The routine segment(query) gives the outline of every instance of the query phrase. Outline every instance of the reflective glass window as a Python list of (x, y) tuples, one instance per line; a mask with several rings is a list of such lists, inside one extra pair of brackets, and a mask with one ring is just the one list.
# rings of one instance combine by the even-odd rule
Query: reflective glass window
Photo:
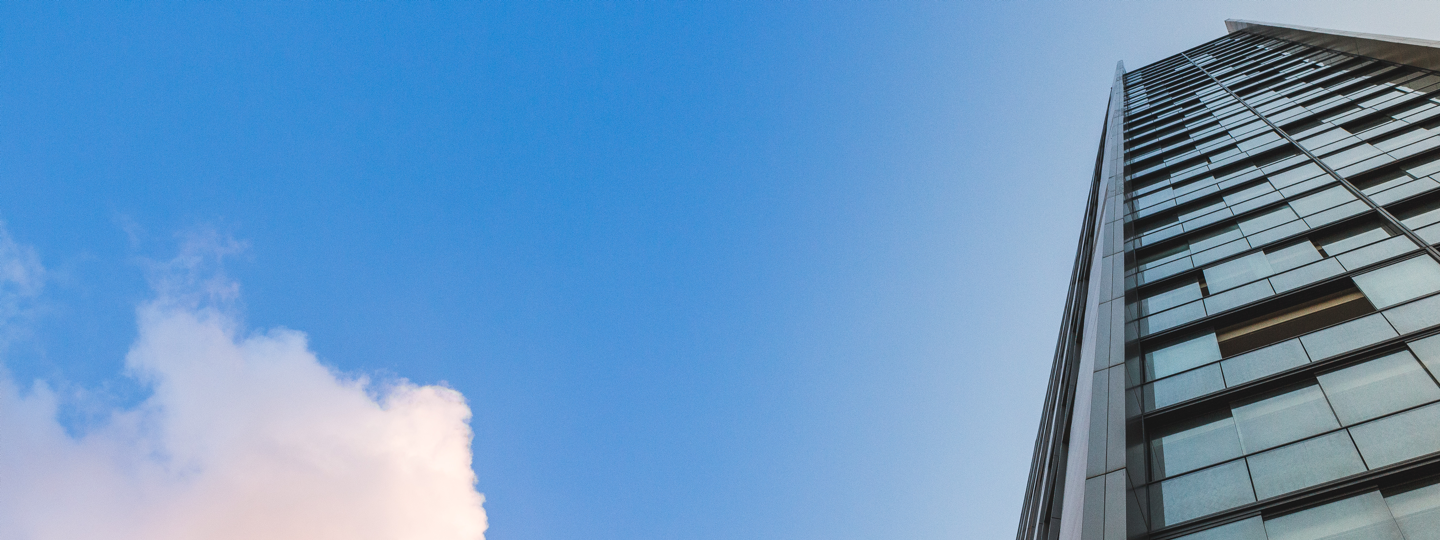
[(1282, 272), (1321, 260), (1323, 257), (1309, 240), (1305, 239), (1298, 242), (1266, 251), (1265, 255), (1272, 271), (1276, 273)]
[(1412, 351), (1435, 377), (1440, 377), (1440, 335), (1436, 335), (1407, 343), (1408, 348)]
[(1241, 456), (1241, 447), (1233, 419), (1227, 414), (1212, 415), (1164, 428), (1151, 441), (1154, 474), (1158, 477), (1174, 476)]
[(1265, 253), (1257, 252), (1206, 268), (1203, 272), (1207, 286), (1212, 294), (1221, 291), (1236, 287), (1271, 275), (1273, 272)]
[(1419, 158), (1418, 162), (1408, 164), (1406, 168), (1407, 173), (1418, 178), (1440, 172), (1440, 153), (1436, 153), (1425, 157)]
[(1232, 357), (1220, 362), (1226, 386), (1235, 386), (1275, 373), (1308, 363), (1309, 359), (1298, 339), (1293, 339)]
[(1152, 492), (1152, 511), (1163, 526), (1211, 514), (1255, 501), (1245, 461), (1240, 459), (1163, 481)]
[(1148, 222), (1143, 225), (1137, 227), (1136, 234), (1138, 236), (1147, 235), (1177, 224), (1178, 220), (1172, 213), (1155, 219)]
[(1302, 336), (1301, 341), (1311, 359), (1317, 361), (1357, 349), (1399, 335), (1382, 315), (1378, 313), (1340, 324)]
[(1200, 252), (1244, 237), (1238, 226), (1234, 225), (1229, 225), (1216, 230), (1201, 236), (1195, 239), (1190, 242), (1190, 250), (1193, 252)]
[(1307, 216), (1352, 200), (1357, 199), (1347, 190), (1341, 186), (1335, 186), (1290, 203), (1291, 208), (1301, 216)]
[(1340, 427), (1319, 386), (1312, 384), (1269, 397), (1235, 405), (1233, 412), (1241, 437), (1242, 444), (1247, 453), (1253, 453), (1331, 430)]
[(1151, 384), (1145, 398), (1147, 409), (1156, 409), (1221, 390), (1225, 388), (1219, 365), (1211, 365), (1159, 380)]
[(1405, 540), (1394, 521), (1386, 504), (1379, 492), (1372, 492), (1264, 521), (1264, 526), (1270, 540)]
[(1358, 448), (1371, 468), (1381, 467), (1440, 451), (1440, 424), (1440, 404), (1432, 404), (1351, 427), (1350, 431)]
[(1440, 540), (1440, 483), (1388, 496), (1385, 500), (1396, 522), (1407, 540)]
[(1437, 198), (1415, 207), (1410, 208), (1396, 213), (1396, 217), (1406, 226), (1415, 229), (1423, 227), (1440, 221), (1440, 198)]
[(1323, 169), (1313, 162), (1310, 162), (1303, 165), (1270, 176), (1271, 183), (1277, 188), (1283, 188), (1320, 175), (1324, 173)]
[(1365, 465), (1347, 433), (1342, 430), (1277, 448), (1247, 457), (1257, 498), (1264, 499), (1305, 488), (1366, 471)]
[(1188, 245), (1182, 244), (1145, 256), (1137, 261), (1137, 269), (1140, 270), (1156, 267), (1183, 257), (1189, 253)]
[(1404, 172), (1398, 169), (1396, 170), (1389, 170), (1355, 182), (1364, 194), (1369, 195), (1373, 195), (1404, 183), (1408, 182), (1413, 179)]
[(1197, 281), (1190, 281), (1167, 289), (1152, 293), (1139, 302), (1140, 315), (1144, 316), (1161, 311), (1202, 298), (1200, 286)]
[(1309, 149), (1313, 150), (1327, 144), (1347, 138), (1352, 134), (1342, 128), (1333, 128), (1331, 129), (1319, 132), (1304, 139), (1300, 139), (1300, 142)]
[(1161, 348), (1146, 354), (1146, 366), (1151, 379), (1160, 378), (1219, 360), (1220, 354), (1218, 343), (1213, 332), (1207, 332)]
[(1380, 309), (1440, 290), (1440, 266), (1432, 258), (1421, 256), (1364, 273), (1354, 277), (1355, 283), (1376, 308)]
[(1200, 207), (1180, 212), (1178, 218), (1181, 221), (1187, 221), (1196, 217), (1203, 216), (1222, 209), (1226, 208), (1226, 203), (1222, 200), (1216, 200)]
[(1360, 144), (1322, 158), (1322, 161), (1333, 168), (1338, 168), (1353, 164), (1365, 159), (1384, 154), (1380, 150), (1369, 144), (1363, 143)]
[(1268, 182), (1260, 182), (1260, 183), (1242, 190), (1224, 196), (1224, 200), (1230, 205), (1252, 199), (1253, 198), (1275, 190)]
[(1340, 233), (1328, 236), (1319, 241), (1320, 246), (1327, 254), (1331, 256), (1381, 240), (1392, 236), (1382, 226), (1376, 223), (1366, 223), (1341, 231)]
[(1240, 221), (1238, 225), (1242, 232), (1247, 236), (1270, 228), (1285, 223), (1298, 219), (1296, 213), (1287, 206), (1281, 206), (1281, 207), (1271, 210), (1255, 217)]
[(1223, 525), (1196, 533), (1180, 537), (1175, 540), (1267, 540), (1265, 529), (1261, 517), (1257, 516)]
[(1408, 350), (1393, 354), (1335, 371), (1319, 375), (1318, 380), (1342, 424), (1349, 425), (1365, 421), (1394, 412), (1440, 399), (1440, 389)]

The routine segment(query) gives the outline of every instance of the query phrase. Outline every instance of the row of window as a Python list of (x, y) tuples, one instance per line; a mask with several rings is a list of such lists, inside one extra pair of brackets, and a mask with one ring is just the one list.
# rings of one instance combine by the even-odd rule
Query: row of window
[[(1266, 40), (1247, 46), (1244, 38), (1217, 44), (1229, 51), (1221, 54), (1229, 61), (1219, 67), (1211, 66), (1212, 74), (1225, 78), (1227, 83), (1237, 83), (1243, 78), (1251, 79), (1238, 87), (1243, 96), (1249, 86), (1260, 87), (1265, 81), (1260, 77), (1254, 77), (1264, 69), (1272, 73), (1285, 62), (1304, 61), (1307, 66), (1316, 65), (1323, 67), (1333, 66), (1344, 67), (1342, 62), (1350, 58), (1330, 51), (1320, 50), (1298, 45)], [(1192, 84), (1195, 79), (1188, 62), (1177, 55), (1169, 64), (1170, 73), (1151, 80), (1149, 87), (1141, 85), (1129, 92), (1128, 111), (1139, 113), (1151, 106), (1173, 103), (1172, 95), (1188, 90), (1187, 84)], [(1221, 60), (1207, 53), (1192, 53), (1195, 63), (1204, 66)], [(1134, 83), (1144, 77), (1143, 68), (1141, 72), (1133, 72), (1126, 78)], [(1162, 106), (1148, 113), (1153, 115), (1166, 109)], [(1134, 114), (1135, 118), (1143, 121), (1148, 115)], [(1338, 57), (1341, 62), (1331, 62)], [(1156, 88), (1153, 93), (1146, 88)]]
[[(1355, 64), (1326, 65), (1325, 60), (1278, 56), (1281, 60), (1252, 67), (1252, 72), (1264, 69), (1268, 77), (1283, 77), (1286, 83), (1282, 88), (1268, 89), (1262, 83), (1269, 82), (1263, 77), (1255, 77), (1231, 89), (1242, 96), (1253, 90), (1265, 89), (1264, 92), (1249, 98), (1252, 105), (1268, 115), (1294, 104), (1312, 108), (1321, 108), (1350, 99), (1360, 101), (1361, 106), (1372, 106), (1403, 97), (1405, 93), (1423, 92), (1434, 88), (1440, 78), (1430, 74), (1393, 66), (1384, 66), (1372, 61), (1350, 58), (1341, 60)], [(1138, 130), (1145, 124), (1183, 112), (1200, 104), (1191, 96), (1185, 104), (1173, 104), (1159, 111), (1153, 111), (1143, 120), (1131, 125)], [(1233, 103), (1233, 99), (1211, 93), (1203, 105), (1212, 109)], [(1145, 135), (1137, 132), (1130, 148), (1138, 150), (1143, 146), (1137, 139)], [(1367, 69), (1383, 77), (1361, 77)], [(1212, 100), (1224, 100), (1216, 104)], [(1197, 113), (1188, 112), (1187, 117)], [(1251, 59), (1258, 62), (1266, 59)]]
[[(1140, 451), (1128, 459), (1144, 466), (1139, 493), (1152, 527), (1165, 527), (1440, 452), (1440, 336), (1408, 338), (1440, 324), (1440, 265), (1426, 255), (1397, 259), (1421, 250), (1300, 150), (1306, 150), (1428, 242), (1440, 242), (1440, 196), (1428, 196), (1440, 183), (1440, 125), (1440, 75), (1282, 41), (1237, 34), (1187, 52), (1192, 62), (1179, 55), (1125, 75), (1128, 246), (1133, 263), (1127, 266), (1127, 339), (1142, 339), (1127, 386), (1141, 406)], [(1258, 516), (1186, 536), (1186, 540), (1325, 538), (1440, 538), (1440, 485), (1400, 492), (1373, 492), (1285, 515)], [(1245, 106), (1251, 106), (1301, 146), (1296, 148)], [(1308, 290), (1304, 300), (1283, 295), (1300, 287)]]
[[(1324, 225), (1367, 212), (1368, 208), (1341, 186), (1333, 186), (1297, 200), (1206, 232), (1138, 258), (1127, 277), (1127, 286), (1141, 290), (1128, 311), (1127, 320), (1140, 320), (1134, 335), (1143, 336), (1168, 329), (1210, 315), (1419, 249), (1416, 245), (1376, 219), (1346, 221), (1342, 226), (1321, 229)], [(1392, 213), (1429, 243), (1440, 241), (1440, 197), (1412, 200), (1388, 208)], [(1428, 177), (1399, 185), (1416, 184), (1426, 191), (1440, 187), (1440, 183)], [(1378, 193), (1412, 193), (1410, 189), (1396, 186), (1371, 186), (1375, 188), (1389, 187)], [(1306, 238), (1292, 239), (1308, 230), (1318, 230)], [(1293, 238), (1282, 245), (1269, 245), (1282, 238)], [(1239, 257), (1233, 256), (1256, 248), (1264, 248)]]
[(1227, 408), (1156, 430), (1150, 440), (1151, 469), (1158, 482), (1151, 487), (1152, 511), (1162, 524), (1173, 524), (1431, 454), (1440, 450), (1440, 391), (1432, 373), (1440, 373), (1440, 335), (1409, 344), (1409, 348), (1317, 375), (1312, 381), (1230, 403)]
[(1226, 326), (1174, 338), (1142, 355), (1143, 381), (1151, 381), (1143, 387), (1144, 410), (1159, 409), (1231, 388), (1314, 362), (1332, 358), (1384, 340), (1430, 328), (1440, 323), (1440, 312), (1427, 312), (1440, 304), (1440, 297), (1433, 296), (1411, 301), (1440, 291), (1440, 265), (1422, 255), (1337, 282), (1327, 293), (1304, 301), (1296, 302)]
[(1379, 491), (1372, 491), (1305, 510), (1269, 519), (1257, 516), (1186, 536), (1176, 540), (1313, 540), (1317, 539), (1348, 540), (1440, 540), (1440, 485), (1429, 485), (1386, 495)]
[(1145, 291), (1127, 312), (1127, 320), (1140, 320), (1136, 335), (1143, 336), (1162, 331), (1204, 316), (1214, 315), (1253, 301), (1297, 288), (1398, 255), (1420, 249), (1406, 238), (1384, 245), (1382, 249), (1356, 250), (1393, 237), (1392, 232), (1377, 221), (1368, 220), (1320, 237), (1320, 244), (1306, 238), (1262, 250), (1206, 268), (1200, 273), (1166, 283), (1158, 288)]
[[(1271, 121), (1282, 122), (1295, 120), (1313, 112), (1317, 114), (1287, 127), (1287, 131), (1334, 169), (1366, 170), (1440, 146), (1440, 138), (1434, 138), (1435, 117), (1440, 116), (1435, 99), (1424, 99), (1420, 92), (1390, 90), (1392, 94), (1351, 104), (1341, 97), (1328, 98), (1320, 107), (1308, 108), (1296, 104), (1272, 116)], [(1150, 198), (1134, 204), (1137, 211), (1163, 199), (1147, 195), (1156, 188), (1191, 183), (1195, 177), (1217, 167), (1216, 162), (1230, 163), (1240, 153), (1255, 155), (1284, 144), (1283, 139), (1255, 119), (1254, 126), (1238, 125), (1244, 133), (1225, 134), (1213, 128), (1197, 132), (1196, 137), (1205, 139), (1192, 145), (1184, 139), (1133, 169), (1134, 192)], [(1211, 162), (1210, 168), (1199, 168), (1203, 161)], [(1238, 118), (1250, 119), (1254, 116), (1246, 112)], [(1435, 79), (1433, 86), (1440, 86), (1440, 79)], [(1233, 148), (1227, 143), (1239, 140)], [(1178, 166), (1179, 170), (1166, 170)]]
[[(1180, 74), (1180, 78), (1163, 82), (1166, 87), (1163, 91), (1168, 97), (1179, 95), (1178, 99), (1174, 98), (1150, 100), (1148, 96), (1145, 102), (1129, 101), (1127, 111), (1130, 122), (1132, 141), (1145, 135), (1144, 131), (1155, 127), (1157, 121), (1173, 114), (1175, 109), (1194, 105), (1191, 94), (1199, 87), (1209, 85), (1209, 78), (1186, 62), (1176, 67), (1176, 73)], [(1281, 58), (1277, 53), (1260, 50), (1251, 50), (1251, 56), (1242, 61), (1262, 64), (1272, 58)], [(1206, 64), (1208, 59), (1203, 56), (1196, 58), (1197, 64)], [(1292, 58), (1286, 61), (1296, 61)]]

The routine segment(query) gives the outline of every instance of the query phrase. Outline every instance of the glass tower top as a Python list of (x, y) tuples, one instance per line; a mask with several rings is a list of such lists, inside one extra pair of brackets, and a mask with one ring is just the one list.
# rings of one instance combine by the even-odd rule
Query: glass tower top
[(1430, 42), (1229, 20), (1231, 34), (1134, 71), (1117, 68), (1017, 538), (1029, 539), (1440, 539), (1440, 250), (1440, 72), (1440, 52)]

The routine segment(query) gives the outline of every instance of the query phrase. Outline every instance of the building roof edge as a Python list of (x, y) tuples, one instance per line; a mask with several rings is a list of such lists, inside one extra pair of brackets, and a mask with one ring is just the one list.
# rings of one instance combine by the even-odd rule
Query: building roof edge
[(1234, 19), (1227, 19), (1225, 23), (1228, 33), (1243, 32), (1282, 39), (1427, 69), (1440, 71), (1440, 41), (1336, 30)]

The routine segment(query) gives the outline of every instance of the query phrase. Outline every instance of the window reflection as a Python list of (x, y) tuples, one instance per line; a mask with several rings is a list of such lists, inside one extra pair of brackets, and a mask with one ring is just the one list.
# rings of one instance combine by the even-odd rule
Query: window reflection
[(1342, 425), (1351, 425), (1428, 402), (1440, 400), (1440, 390), (1414, 357), (1407, 350), (1396, 353), (1321, 375), (1317, 378)]
[(1220, 353), (1214, 332), (1207, 332), (1161, 348), (1145, 355), (1147, 373), (1151, 379), (1160, 378), (1219, 360)]
[(1263, 523), (1270, 540), (1318, 540), (1322, 539), (1385, 540), (1405, 540), (1378, 491), (1366, 494), (1268, 520)]
[(1154, 474), (1161, 478), (1187, 472), (1241, 456), (1241, 448), (1234, 421), (1227, 412), (1214, 414), (1172, 426), (1154, 437), (1151, 444)]
[(1284, 392), (1280, 394), (1237, 405), (1233, 410), (1243, 447), (1248, 452), (1256, 452), (1314, 435), (1340, 427), (1319, 386), (1313, 384)]

